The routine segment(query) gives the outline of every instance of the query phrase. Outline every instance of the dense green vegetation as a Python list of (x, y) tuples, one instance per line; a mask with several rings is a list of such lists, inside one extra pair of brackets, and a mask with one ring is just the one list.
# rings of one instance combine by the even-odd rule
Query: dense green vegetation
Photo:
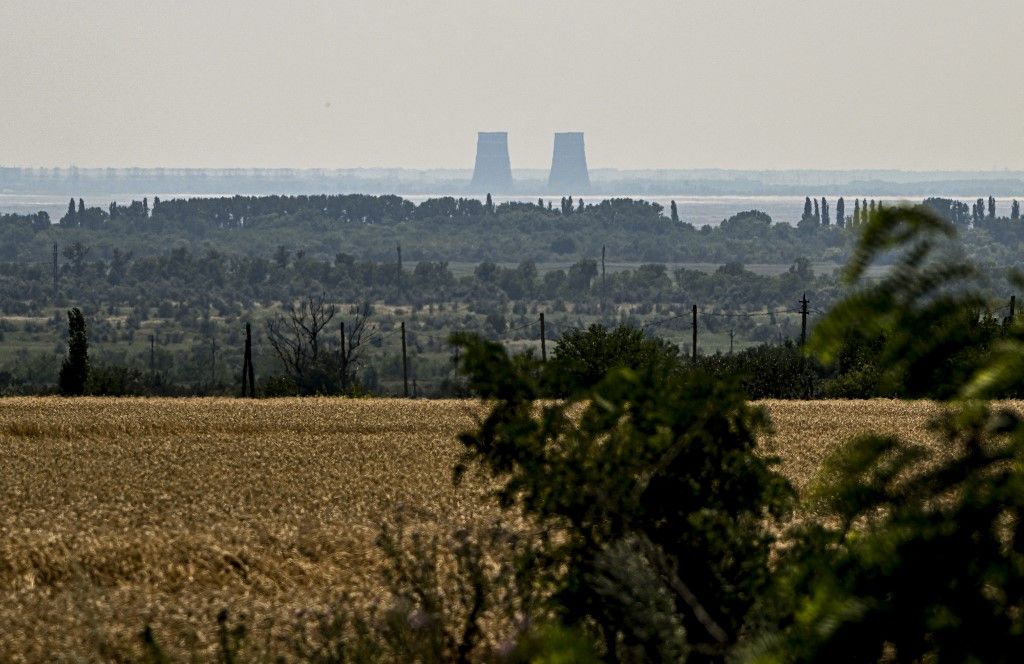
[[(811, 303), (810, 324), (848, 288), (828, 264), (843, 260), (874, 205), (869, 201), (846, 201), (809, 200), (798, 226), (775, 222), (756, 210), (738, 214), (714, 228), (695, 229), (645, 201), (614, 200), (591, 204), (566, 198), (557, 206), (514, 203), (495, 206), (475, 200), (442, 198), (416, 205), (395, 196), (242, 197), (143, 202), (100, 209), (72, 199), (60, 222), (51, 226), (44, 215), (4, 215), (0, 226), (0, 388), (3, 393), (53, 391), (65, 340), (64, 311), (78, 306), (88, 323), (96, 374), (92, 390), (104, 393), (234, 393), (238, 388), (244, 323), (254, 324), (254, 362), (263, 394), (308, 390), (273, 378), (287, 370), (268, 342), (267, 327), (298, 301), (320, 296), (336, 310), (322, 338), (326, 373), (340, 378), (320, 383), (315, 391), (341, 392), (338, 325), (369, 304), (364, 351), (350, 369), (364, 390), (392, 394), (401, 392), (401, 359), (395, 331), (404, 320), (416, 394), (458, 394), (447, 337), (453, 332), (471, 332), (540, 354), (538, 315), (546, 313), (548, 340), (597, 324), (634, 326), (648, 336), (663, 337), (684, 355), (692, 354), (689, 309), (698, 304), (699, 351), (705, 368), (750, 376), (746, 386), (758, 396), (858, 395), (897, 392), (872, 383), (870, 349), (878, 338), (864, 338), (843, 352), (845, 381), (796, 361), (783, 344), (800, 339), (798, 300), (806, 294)], [(994, 267), (1015, 265), (1022, 225), (1018, 218), (999, 219), (980, 199), (972, 212), (953, 200), (929, 199), (923, 206), (950, 221), (961, 233), (940, 248), (949, 255), (986, 256), (980, 271), (989, 276), (964, 324), (975, 328), (981, 312), (998, 328), (1011, 287)], [(893, 256), (882, 255), (871, 276), (878, 278), (892, 265)], [(738, 352), (768, 342), (775, 348)], [(793, 378), (796, 365), (805, 378)]]
[[(137, 201), (127, 206), (87, 207), (83, 199), (70, 200), (68, 212), (52, 228), (38, 215), (5, 215), (0, 218), (0, 261), (49, 261), (52, 243), (69, 246), (79, 242), (93, 249), (93, 258), (112, 259), (114, 250), (138, 256), (164, 255), (172, 249), (184, 247), (195, 253), (218, 252), (270, 258), (279, 246), (296, 255), (330, 260), (342, 252), (368, 261), (392, 258), (396, 244), (401, 243), (408, 261), (547, 262), (600, 255), (603, 246), (614, 260), (641, 263), (790, 263), (799, 258), (828, 263), (843, 262), (859, 224), (876, 206), (875, 201), (836, 199), (834, 220), (828, 199), (808, 199), (802, 219), (773, 220), (759, 211), (740, 212), (716, 227), (697, 227), (666, 214), (660, 205), (629, 199), (613, 199), (592, 203), (564, 198), (559, 206), (548, 202), (489, 205), (476, 199), (436, 198), (417, 205), (396, 196), (322, 195), (213, 198)], [(994, 202), (979, 201), (970, 213), (963, 204), (946, 199), (930, 199), (924, 204), (962, 229), (972, 230), (964, 236), (965, 245), (999, 264), (1017, 261), (1013, 252), (1024, 237), (1018, 217), (996, 218)]]

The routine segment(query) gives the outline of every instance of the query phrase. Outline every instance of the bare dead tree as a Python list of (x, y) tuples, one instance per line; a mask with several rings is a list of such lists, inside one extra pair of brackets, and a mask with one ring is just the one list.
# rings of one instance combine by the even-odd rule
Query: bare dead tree
[(334, 304), (325, 303), (323, 295), (316, 297), (311, 296), (291, 305), (286, 313), (267, 321), (268, 340), (289, 375), (295, 382), (300, 391), (308, 392), (311, 387), (311, 380), (323, 364), (322, 344), (321, 334), (337, 313)]
[(350, 313), (351, 317), (350, 321), (343, 321), (340, 355), (342, 389), (347, 390), (354, 382), (362, 355), (362, 350), (366, 328), (371, 312), (370, 306), (367, 302), (351, 307)]

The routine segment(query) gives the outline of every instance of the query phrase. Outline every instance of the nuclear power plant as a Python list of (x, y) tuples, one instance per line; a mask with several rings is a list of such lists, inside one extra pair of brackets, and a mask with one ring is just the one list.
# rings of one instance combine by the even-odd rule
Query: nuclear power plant
[(590, 187), (590, 181), (585, 151), (584, 136), (583, 132), (563, 132), (555, 134), (552, 163), (548, 183), (548, 189), (550, 193), (563, 194), (586, 193)]
[[(591, 185), (585, 151), (584, 136), (583, 132), (555, 132), (552, 162), (547, 185), (547, 193), (560, 195), (588, 193)], [(473, 194), (494, 193), (513, 193), (515, 190), (508, 147), (508, 132), (478, 132), (476, 159), (469, 192)]]
[(476, 159), (471, 184), (472, 193), (507, 193), (513, 191), (513, 183), (508, 146), (507, 132), (478, 132)]

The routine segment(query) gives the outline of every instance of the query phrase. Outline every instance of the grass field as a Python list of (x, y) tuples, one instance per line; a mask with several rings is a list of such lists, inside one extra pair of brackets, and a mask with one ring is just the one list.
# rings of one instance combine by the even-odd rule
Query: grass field
[[(482, 497), (480, 480), (455, 490), (450, 471), (460, 449), (454, 435), (473, 425), (479, 406), (465, 401), (292, 399), (255, 401), (220, 399), (95, 399), (21, 398), (0, 400), (0, 657), (6, 661), (111, 658), (132, 653), (144, 624), (152, 623), (159, 637), (172, 647), (203, 652), (215, 639), (215, 616), (222, 607), (245, 617), (256, 643), (270, 643), (288, 630), (296, 611), (327, 606), (344, 590), (372, 594), (379, 558), (373, 543), (382, 519), (405, 507), (427, 528), (445, 528), (498, 515)], [(802, 488), (826, 453), (853, 434), (870, 430), (895, 433), (919, 442), (930, 442), (926, 423), (936, 408), (929, 403), (878, 400), (863, 402), (765, 402), (777, 429), (763, 447), (783, 458), (783, 472)]]

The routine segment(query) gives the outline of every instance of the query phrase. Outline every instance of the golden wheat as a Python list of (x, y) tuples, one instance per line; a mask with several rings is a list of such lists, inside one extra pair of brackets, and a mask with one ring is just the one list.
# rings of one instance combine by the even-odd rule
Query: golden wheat
[[(269, 644), (284, 636), (294, 611), (329, 605), (343, 590), (372, 595), (380, 561), (373, 543), (382, 520), (405, 506), (421, 516), (423, 526), (441, 528), (498, 516), (478, 480), (455, 490), (450, 473), (460, 450), (455, 434), (473, 426), (481, 407), (465, 401), (294, 399), (251, 401), (224, 399), (89, 399), (27, 398), (0, 400), (0, 593), (0, 653), (10, 660), (89, 659), (137, 653), (139, 631), (150, 622), (169, 648), (202, 652), (213, 646), (215, 615), (222, 607), (245, 617), (254, 639)], [(852, 435), (868, 431), (891, 432), (920, 443), (932, 441), (925, 424), (937, 408), (931, 404), (876, 400), (865, 402), (765, 402), (776, 429), (764, 448), (782, 458), (782, 470), (802, 489), (826, 454)]]

